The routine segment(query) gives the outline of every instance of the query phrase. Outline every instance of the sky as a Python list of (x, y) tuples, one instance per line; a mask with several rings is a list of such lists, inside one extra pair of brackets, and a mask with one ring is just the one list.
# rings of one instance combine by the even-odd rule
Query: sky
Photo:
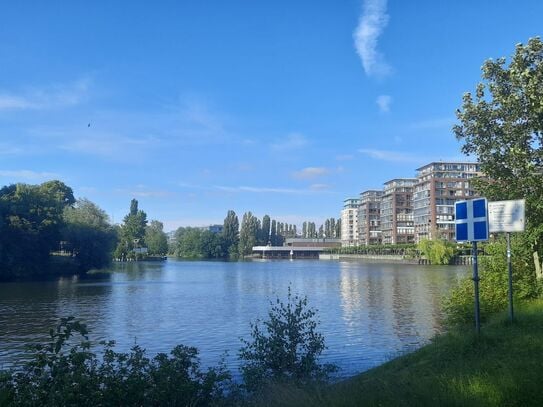
[(34, 184), (57, 178), (72, 187), (77, 198), (88, 198), (105, 210), (114, 222), (121, 222), (135, 197), (150, 219), (161, 220), (167, 232), (181, 226), (202, 226), (222, 222), (229, 208), (240, 216), (246, 211), (299, 225), (306, 220), (320, 223), (326, 218), (340, 216), (343, 200), (368, 189), (380, 189), (388, 179), (416, 176), (416, 168), (435, 160), (474, 160), (463, 156), (451, 129), (464, 92), (473, 91), (481, 76), (480, 66), (487, 59), (513, 55), (515, 44), (543, 34), (543, 1), (519, 0), (429, 0), (195, 1), (0, 1), (0, 186), (20, 182)]

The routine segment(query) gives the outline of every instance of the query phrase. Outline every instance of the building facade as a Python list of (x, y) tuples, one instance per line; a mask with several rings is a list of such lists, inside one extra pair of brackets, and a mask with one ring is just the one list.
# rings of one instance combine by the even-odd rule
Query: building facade
[(381, 198), (383, 194), (383, 191), (375, 190), (369, 190), (361, 193), (360, 196), (360, 202), (358, 215), (359, 235), (359, 241), (360, 245), (369, 245), (382, 244), (380, 214)]
[(360, 204), (360, 199), (356, 198), (349, 198), (344, 201), (343, 209), (341, 213), (341, 241), (343, 246), (354, 246), (359, 245), (359, 235), (358, 212)]
[(456, 201), (476, 198), (476, 195), (472, 185), (472, 178), (482, 176), (479, 163), (457, 162), (433, 162), (417, 169), (417, 182), (414, 187), (413, 202), (415, 241), (418, 242), (423, 239), (442, 239), (453, 241), (455, 237), (454, 220), (454, 205)]
[(381, 201), (380, 218), (383, 244), (394, 244), (413, 243), (415, 239), (414, 233), (413, 212), (413, 189), (418, 180), (414, 178), (401, 178), (391, 180), (385, 183)]

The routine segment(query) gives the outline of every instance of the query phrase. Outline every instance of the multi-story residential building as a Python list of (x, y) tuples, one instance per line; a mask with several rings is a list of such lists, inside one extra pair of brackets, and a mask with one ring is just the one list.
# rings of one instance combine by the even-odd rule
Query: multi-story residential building
[(380, 215), (380, 207), (383, 191), (373, 190), (370, 190), (360, 193), (360, 202), (358, 214), (359, 236), (360, 245), (367, 245), (380, 244), (382, 240), (381, 238)]
[(359, 230), (358, 223), (358, 209), (361, 201), (357, 198), (349, 198), (344, 200), (344, 204), (343, 209), (341, 213), (341, 240), (343, 246), (355, 246), (359, 244), (359, 238), (358, 234)]
[(391, 244), (410, 243), (414, 242), (413, 207), (413, 188), (417, 181), (415, 178), (399, 178), (388, 181), (384, 185), (383, 194), (381, 198), (381, 205), (380, 216), (382, 236), (382, 244)]
[(415, 185), (413, 197), (415, 240), (417, 242), (424, 238), (431, 239), (442, 238), (450, 241), (454, 240), (455, 235), (454, 224), (454, 205), (456, 201), (475, 198), (476, 194), (473, 188), (471, 180), (475, 177), (482, 175), (479, 163), (457, 162), (433, 162), (417, 169), (417, 184)]

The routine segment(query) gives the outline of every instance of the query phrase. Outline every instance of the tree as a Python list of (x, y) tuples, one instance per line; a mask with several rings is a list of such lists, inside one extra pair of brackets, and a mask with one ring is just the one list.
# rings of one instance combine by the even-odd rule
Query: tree
[(248, 390), (253, 391), (260, 389), (271, 382), (288, 382), (295, 385), (306, 384), (312, 381), (324, 380), (336, 368), (332, 365), (321, 365), (318, 361), (319, 356), (326, 348), (323, 336), (317, 330), (319, 323), (316, 309), (308, 307), (307, 298), (293, 295), (289, 286), (287, 299), (284, 304), (278, 297), (274, 302), (270, 302), (270, 307), (267, 320), (251, 323), (251, 340), (242, 340), (243, 346), (240, 350), (241, 368), (243, 377)]
[(252, 252), (252, 247), (256, 245), (258, 238), (259, 222), (257, 218), (249, 211), (244, 214), (242, 220), (240, 233), (239, 248), (239, 253), (242, 257)]
[(444, 265), (449, 264), (455, 253), (455, 249), (453, 244), (449, 242), (439, 239), (432, 240), (426, 239), (422, 239), (417, 245), (417, 247), (422, 253), (433, 265)]
[(147, 216), (145, 212), (138, 209), (138, 202), (136, 199), (132, 199), (130, 207), (130, 211), (123, 220), (123, 224), (121, 228), (121, 233), (120, 240), (115, 253), (115, 257), (120, 259), (135, 258), (139, 257), (138, 256), (133, 249), (137, 248), (145, 247), (145, 231), (147, 223)]
[(85, 272), (92, 268), (101, 268), (107, 265), (111, 262), (112, 253), (117, 242), (117, 235), (114, 229), (110, 224), (107, 214), (95, 204), (86, 199), (80, 199), (76, 201), (75, 206), (69, 206), (64, 209), (64, 226), (61, 232), (62, 239), (66, 242), (67, 246), (70, 250), (80, 272)]
[(38, 185), (16, 184), (3, 187), (0, 192), (0, 279), (6, 279), (47, 274), (50, 252), (58, 248), (61, 236), (60, 231), (64, 224), (63, 215), (63, 209), (75, 202), (71, 188), (59, 181), (51, 181)]
[(260, 240), (259, 244), (263, 245), (267, 245), (270, 240), (270, 235), (271, 223), (270, 216), (265, 214), (262, 220), (262, 226), (261, 231), (262, 229)]
[(543, 42), (537, 37), (529, 40), (527, 44), (518, 44), (508, 66), (505, 57), (486, 61), (482, 67), (482, 82), (477, 85), (474, 98), (470, 92), (463, 95), (462, 108), (456, 111), (460, 123), (454, 126), (453, 130), (458, 140), (462, 142), (462, 152), (468, 155), (475, 155), (481, 164), (482, 171), (490, 177), (476, 180), (476, 187), (481, 194), (492, 200), (513, 199), (526, 198), (527, 242), (532, 248), (536, 271), (541, 275), (538, 252), (543, 248), (543, 56)]
[(228, 254), (232, 257), (237, 257), (238, 252), (239, 234), (239, 222), (238, 218), (236, 214), (233, 210), (229, 210), (225, 219), (224, 218), (223, 230), (222, 234), (223, 234), (225, 249)]
[(165, 255), (168, 251), (168, 241), (166, 233), (163, 230), (163, 224), (156, 220), (152, 220), (145, 230), (145, 241), (150, 255)]

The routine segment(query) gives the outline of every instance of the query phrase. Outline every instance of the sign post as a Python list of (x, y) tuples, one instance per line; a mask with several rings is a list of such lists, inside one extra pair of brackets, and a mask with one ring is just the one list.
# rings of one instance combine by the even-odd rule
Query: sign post
[(511, 232), (520, 232), (524, 231), (525, 225), (525, 200), (511, 200), (507, 201), (488, 202), (489, 227), (490, 233), (499, 232), (506, 232), (507, 251), (508, 281), (509, 319), (512, 323), (514, 319), (513, 302), (513, 279), (512, 272), (511, 251), (510, 236)]
[(488, 223), (488, 203), (485, 197), (466, 201), (459, 201), (455, 203), (455, 224), (456, 238), (457, 242), (472, 242), (473, 264), (474, 298), (475, 312), (475, 327), (478, 334), (480, 333), (480, 315), (479, 292), (478, 259), (477, 241), (487, 241), (489, 232)]

